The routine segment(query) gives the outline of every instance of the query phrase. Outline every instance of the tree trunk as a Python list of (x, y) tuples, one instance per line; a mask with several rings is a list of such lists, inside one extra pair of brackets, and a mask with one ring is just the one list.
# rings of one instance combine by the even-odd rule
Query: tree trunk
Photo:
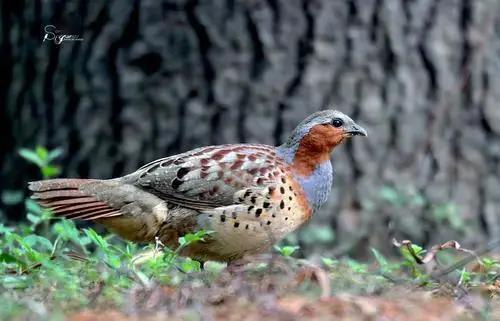
[[(336, 108), (350, 115), (369, 130), (369, 139), (356, 139), (337, 149), (332, 157), (337, 179), (328, 204), (314, 218), (311, 226), (329, 223), (337, 232), (336, 244), (346, 250), (366, 243), (389, 248), (391, 235), (429, 244), (455, 238), (470, 245), (500, 236), (500, 109), (496, 105), (500, 99), (500, 2), (493, 0), (347, 0), (155, 1), (34, 1), (3, 1), (1, 5), (0, 133), (3, 138), (0, 147), (0, 189), (24, 189), (27, 181), (38, 178), (35, 170), (21, 161), (16, 150), (38, 144), (64, 148), (63, 176), (108, 178), (130, 172), (145, 162), (203, 145), (242, 142), (279, 144), (299, 121), (318, 109)], [(83, 42), (42, 42), (45, 26), (51, 24), (67, 34), (81, 34)], [(17, 207), (3, 207), (12, 218), (25, 214)]]

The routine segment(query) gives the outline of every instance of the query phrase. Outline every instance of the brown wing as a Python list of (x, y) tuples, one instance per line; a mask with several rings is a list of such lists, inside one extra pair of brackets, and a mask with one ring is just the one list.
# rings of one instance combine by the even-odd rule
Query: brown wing
[(235, 203), (234, 195), (238, 191), (250, 187), (265, 187), (272, 183), (280, 174), (280, 169), (284, 163), (275, 153), (274, 147), (263, 145), (256, 145), (242, 144), (240, 145), (227, 145), (213, 146), (197, 149), (186, 153), (155, 161), (142, 167), (136, 172), (124, 178), (128, 182), (148, 191), (171, 203), (198, 210), (214, 208)]

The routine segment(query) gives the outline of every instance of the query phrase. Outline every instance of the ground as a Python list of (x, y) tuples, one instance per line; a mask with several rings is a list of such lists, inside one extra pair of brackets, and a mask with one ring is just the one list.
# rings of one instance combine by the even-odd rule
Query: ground
[[(76, 285), (73, 292), (65, 285), (55, 282), (47, 286), (41, 282), (24, 289), (11, 289), (1, 295), (7, 299), (18, 298), (17, 307), (3, 313), (14, 320), (61, 319), (84, 321), (91, 320), (298, 320), (500, 320), (500, 279), (491, 284), (463, 287), (448, 279), (436, 280), (404, 279), (402, 274), (394, 270), (388, 271), (392, 276), (384, 275), (377, 263), (367, 265), (350, 260), (332, 260), (317, 264), (276, 254), (253, 257), (250, 262), (228, 266), (210, 262), (205, 264), (205, 269), (186, 273), (177, 268), (171, 270), (169, 279), (150, 277), (142, 280), (129, 276), (133, 282), (120, 284), (120, 279), (107, 273), (118, 274), (125, 271), (113, 271), (102, 265), (94, 271), (103, 275), (96, 277), (97, 282)], [(58, 295), (58, 291), (67, 291), (67, 298)], [(83, 263), (90, 269), (89, 263)]]
[(178, 255), (185, 247), (210, 237), (210, 231), (199, 231), (179, 238), (179, 246), (175, 249), (166, 248), (159, 241), (149, 245), (126, 242), (111, 234), (98, 233), (91, 228), (79, 228), (71, 221), (54, 217), (31, 200), (26, 200), (28, 222), (9, 225), (0, 224), (0, 317), (4, 320), (259, 320), (500, 320), (500, 256), (496, 256), (497, 242), (481, 250), (465, 250), (457, 241), (449, 241), (425, 249), (407, 240), (386, 245), (396, 255), (388, 256), (371, 247), (372, 258), (361, 261), (346, 257), (313, 256), (299, 258), (298, 246), (281, 244), (258, 256), (246, 258), (228, 265), (216, 262), (201, 263)]

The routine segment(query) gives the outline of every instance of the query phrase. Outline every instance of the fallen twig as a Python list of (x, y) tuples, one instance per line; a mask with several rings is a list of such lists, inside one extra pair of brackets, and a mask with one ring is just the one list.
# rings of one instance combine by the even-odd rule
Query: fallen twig
[(500, 239), (491, 242), (482, 248), (478, 249), (473, 252), (475, 254), (470, 254), (470, 255), (458, 261), (447, 267), (437, 271), (431, 274), (431, 277), (435, 278), (439, 278), (449, 273), (466, 265), (475, 259), (479, 259), (482, 256), (494, 250), (495, 249), (500, 247)]

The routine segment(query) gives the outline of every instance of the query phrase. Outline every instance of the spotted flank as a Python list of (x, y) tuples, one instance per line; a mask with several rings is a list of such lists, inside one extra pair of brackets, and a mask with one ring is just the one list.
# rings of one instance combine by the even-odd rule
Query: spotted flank
[(232, 256), (242, 252), (247, 253), (253, 253), (282, 239), (285, 235), (294, 230), (310, 217), (311, 211), (303, 201), (299, 201), (300, 197), (304, 198), (303, 191), (294, 183), (296, 191), (290, 183), (294, 180), (283, 177), (278, 180), (278, 184), (259, 188), (249, 188), (238, 191), (234, 196), (236, 204), (217, 208), (205, 212), (199, 216), (198, 222), (203, 228), (215, 231), (217, 251), (223, 253), (228, 256)]

